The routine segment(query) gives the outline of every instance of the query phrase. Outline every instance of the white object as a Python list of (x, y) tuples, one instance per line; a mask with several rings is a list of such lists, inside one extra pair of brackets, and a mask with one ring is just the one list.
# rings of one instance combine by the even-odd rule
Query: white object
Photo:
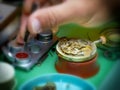
[(9, 64), (4, 62), (0, 62), (0, 83), (3, 83), (8, 81), (12, 79), (13, 77), (14, 79), (15, 72), (13, 67)]

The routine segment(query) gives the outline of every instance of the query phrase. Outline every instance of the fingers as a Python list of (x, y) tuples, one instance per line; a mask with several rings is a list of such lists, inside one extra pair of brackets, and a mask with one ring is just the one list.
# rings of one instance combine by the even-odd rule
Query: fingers
[(23, 44), (24, 42), (24, 37), (25, 33), (27, 26), (26, 28), (27, 24), (28, 16), (24, 15), (22, 15), (20, 28), (19, 32), (16, 38), (16, 42), (19, 44)]
[(23, 9), (23, 13), (21, 17), (21, 23), (20, 27), (19, 32), (16, 38), (16, 43), (21, 44), (25, 43), (24, 42), (24, 37), (26, 29), (28, 17), (31, 12), (31, 10), (34, 0), (24, 0)]
[[(22, 22), (24, 23), (23, 28), (21, 28), (21, 33), (23, 33), (19, 36), (24, 37), (25, 28), (24, 28), (26, 24), (27, 23), (29, 32), (33, 35), (37, 35), (36, 34), (41, 32), (42, 31), (47, 28), (51, 28), (63, 23), (70, 22), (74, 20), (78, 20), (79, 19), (81, 24), (83, 24), (89, 20), (93, 15), (93, 13), (94, 13), (97, 6), (95, 1), (83, 0), (65, 0), (65, 2), (57, 5), (55, 5), (51, 7), (47, 7), (37, 10), (31, 15), (30, 16), (27, 22)], [(25, 10), (29, 12), (32, 4), (33, 0), (31, 0), (29, 3), (28, 0), (26, 0), (26, 3), (30, 4), (27, 6), (29, 7), (25, 6), (29, 9)]]
[(43, 8), (38, 10), (32, 14), (29, 18), (28, 23), (28, 27), (31, 34), (35, 35), (35, 34), (40, 32), (45, 28), (50, 28), (63, 23), (70, 22), (76, 20), (80, 20), (81, 25), (85, 23), (90, 20), (94, 13), (95, 13), (95, 9), (97, 12), (97, 4), (96, 2), (92, 2), (88, 0), (80, 0), (72, 1), (74, 0), (69, 1), (69, 0), (65, 2), (58, 5), (47, 8)]
[(28, 21), (28, 27), (31, 34), (36, 35), (34, 34), (41, 32), (44, 28), (48, 27), (46, 28), (50, 28), (58, 24), (57, 20), (55, 19), (57, 19), (55, 15), (55, 13), (58, 13), (54, 11), (56, 11), (56, 8), (60, 9), (59, 8), (63, 9), (64, 7), (63, 6), (65, 5), (61, 5), (59, 6), (55, 6), (47, 8), (45, 8), (38, 10), (30, 16), (29, 20)]
[[(24, 42), (24, 37), (27, 26), (28, 18), (31, 12), (31, 10), (34, 2), (39, 8), (39, 6), (44, 7), (45, 5), (45, 7), (49, 4), (50, 6), (50, 2), (47, 1), (49, 0), (26, 0), (24, 1), (23, 10), (23, 14), (21, 20), (20, 30), (16, 38), (16, 42), (19, 44), (23, 44)], [(33, 35), (32, 36), (33, 38)]]
[[(16, 38), (16, 43), (21, 44), (25, 43), (24, 42), (24, 36), (27, 29), (27, 24), (29, 15), (30, 15), (33, 3), (35, 3), (35, 2), (35, 0), (26, 0), (24, 1), (23, 10), (23, 14), (21, 18), (21, 23), (20, 27), (19, 32)], [(45, 3), (46, 0), (40, 0), (41, 2), (39, 3), (37, 2), (36, 0), (36, 3), (38, 3), (38, 4), (42, 3), (42, 4)]]
[(81, 3), (81, 6), (78, 5), (80, 5), (77, 1), (79, 1), (79, 0), (76, 1), (75, 2), (65, 2), (58, 5), (47, 8), (40, 9), (33, 13), (29, 18), (28, 22), (28, 26), (30, 33), (34, 35), (39, 32), (40, 32), (45, 28), (50, 28), (65, 22), (71, 21), (73, 18), (80, 17), (80, 14), (82, 17), (84, 13), (80, 12), (82, 13), (78, 13), (80, 9), (81, 10), (84, 11), (82, 10), (83, 8)]

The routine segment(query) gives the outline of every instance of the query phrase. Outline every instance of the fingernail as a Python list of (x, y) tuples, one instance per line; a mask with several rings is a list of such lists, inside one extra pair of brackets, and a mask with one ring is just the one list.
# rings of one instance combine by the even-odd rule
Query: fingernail
[(41, 25), (39, 21), (40, 20), (34, 19), (31, 20), (33, 32), (35, 33), (39, 33), (41, 30)]

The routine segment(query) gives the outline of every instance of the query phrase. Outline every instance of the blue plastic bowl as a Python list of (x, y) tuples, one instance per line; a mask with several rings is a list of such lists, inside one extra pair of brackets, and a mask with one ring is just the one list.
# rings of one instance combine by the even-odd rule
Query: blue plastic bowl
[(56, 90), (96, 90), (96, 88), (90, 83), (79, 77), (71, 75), (65, 74), (49, 74), (47, 75), (41, 76), (36, 78), (29, 81), (27, 81), (27, 82), (20, 86), (19, 90), (33, 90), (34, 87), (39, 86), (44, 86), (47, 82), (51, 82), (55, 83), (56, 87)]

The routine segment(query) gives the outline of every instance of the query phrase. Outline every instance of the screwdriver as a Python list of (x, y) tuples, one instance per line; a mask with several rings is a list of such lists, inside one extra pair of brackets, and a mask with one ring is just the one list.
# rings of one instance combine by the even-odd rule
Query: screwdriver
[[(24, 45), (24, 49), (26, 47), (29, 35), (30, 34), (27, 28), (26, 27), (25, 37), (24, 35), (24, 40), (25, 44)], [(35, 11), (37, 9), (37, 5), (35, 4), (33, 4), (31, 11), (31, 13)]]

